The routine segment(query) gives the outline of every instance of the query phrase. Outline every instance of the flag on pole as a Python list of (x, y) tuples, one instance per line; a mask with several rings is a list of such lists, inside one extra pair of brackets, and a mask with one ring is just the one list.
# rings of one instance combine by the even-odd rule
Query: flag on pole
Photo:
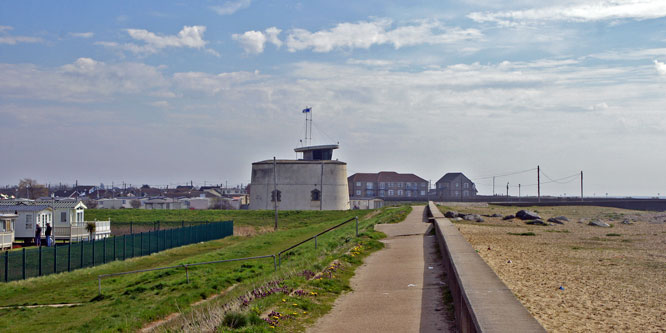
[(302, 113), (307, 113), (311, 112), (311, 107), (308, 107), (304, 109), (303, 108)]

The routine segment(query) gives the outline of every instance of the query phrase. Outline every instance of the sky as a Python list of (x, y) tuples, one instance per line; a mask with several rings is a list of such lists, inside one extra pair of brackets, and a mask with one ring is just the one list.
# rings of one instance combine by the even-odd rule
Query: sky
[(179, 185), (187, 182), (237, 185), (250, 183), (251, 163), (276, 157), (290, 159), (304, 134), (303, 107), (313, 107), (313, 144), (340, 143), (333, 157), (348, 163), (348, 173), (390, 171), (415, 174), (434, 183), (447, 172), (463, 172), (475, 181), (480, 194), (492, 194), (495, 175), (495, 192), (516, 195), (536, 195), (536, 166), (541, 167), (542, 195), (580, 195), (579, 173), (583, 170), (585, 195), (655, 195), (665, 193), (666, 135), (666, 4), (663, 0), (563, 1), (540, 0), (380, 1), (28, 1), (0, 1), (0, 185), (12, 185), (27, 177), (46, 183)]

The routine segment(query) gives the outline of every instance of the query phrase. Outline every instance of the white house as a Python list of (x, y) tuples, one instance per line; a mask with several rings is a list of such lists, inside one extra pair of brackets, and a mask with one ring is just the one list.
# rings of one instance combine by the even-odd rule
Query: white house
[(31, 205), (19, 204), (17, 205), (0, 205), (0, 214), (13, 214), (17, 215), (14, 227), (14, 234), (15, 240), (22, 240), (25, 242), (30, 242), (35, 236), (36, 225), (40, 225), (42, 228), (42, 237), (44, 237), (45, 228), (47, 223), (52, 223), (52, 209), (45, 205)]
[[(73, 199), (54, 199), (50, 200), (40, 200), (0, 201), (0, 212), (14, 212), (11, 207), (22, 208), (15, 210), (20, 211), (25, 210), (24, 214), (19, 214), (15, 228), (15, 238), (27, 240), (34, 236), (34, 222), (30, 232), (32, 235), (28, 235), (27, 223), (22, 223), (29, 217), (36, 219), (35, 208), (32, 208), (33, 214), (26, 207), (44, 207), (48, 208), (48, 213), (39, 212), (39, 224), (43, 227), (42, 232), (45, 232), (46, 222), (51, 222), (53, 229), (53, 234), (56, 240), (77, 240), (88, 239), (90, 236), (85, 229), (85, 210), (87, 208), (82, 201)], [(94, 221), (96, 228), (95, 234), (93, 235), (96, 239), (109, 237), (111, 234), (110, 221)], [(49, 215), (46, 217), (42, 217), (43, 214)]]
[(178, 200), (182, 203), (182, 208), (185, 209), (200, 210), (204, 210), (209, 209), (210, 205), (210, 201), (208, 198), (204, 197), (196, 197), (194, 198), (183, 198)]
[(351, 201), (351, 207), (354, 209), (375, 209), (382, 208), (384, 205), (384, 200), (377, 198), (352, 198)]
[(144, 209), (164, 209), (168, 210), (177, 209), (181, 209), (185, 208), (185, 204), (180, 202), (176, 199), (165, 197), (155, 197), (144, 201)]
[(125, 197), (121, 198), (112, 198), (100, 199), (96, 200), (98, 209), (128, 209), (133, 208), (131, 204), (133, 200), (139, 200), (135, 198), (130, 198)]
[(14, 232), (15, 222), (18, 217), (18, 214), (10, 214), (2, 213), (0, 216), (0, 250), (11, 249), (15, 238)]

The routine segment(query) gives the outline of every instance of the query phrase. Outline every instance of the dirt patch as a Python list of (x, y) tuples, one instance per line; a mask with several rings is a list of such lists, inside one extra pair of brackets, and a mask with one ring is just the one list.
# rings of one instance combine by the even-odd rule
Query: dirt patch
[[(141, 332), (152, 332), (159, 327), (176, 319), (180, 317), (181, 313), (177, 312), (171, 314), (164, 318), (150, 323), (145, 326), (141, 329)], [(193, 307), (197, 306), (221, 296), (229, 292), (235, 288), (238, 284), (234, 284), (223, 291), (196, 302), (191, 305)]]
[(275, 231), (273, 227), (264, 227), (244, 226), (234, 226), (234, 236), (246, 236), (248, 237)]

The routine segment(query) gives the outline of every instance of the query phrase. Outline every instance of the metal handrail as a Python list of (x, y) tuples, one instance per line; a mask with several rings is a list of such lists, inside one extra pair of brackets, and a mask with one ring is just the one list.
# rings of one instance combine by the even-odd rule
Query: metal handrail
[(272, 257), (274, 264), (274, 270), (278, 271), (277, 270), (276, 257), (275, 255), (266, 255), (260, 256), (241, 258), (237, 258), (215, 261), (203, 262), (188, 264), (183, 264), (174, 266), (160, 267), (148, 269), (131, 271), (114, 273), (98, 275), (98, 291), (101, 295), (101, 279), (104, 277), (116, 276), (137, 273), (153, 271), (169, 269), (180, 268), (185, 268), (186, 274), (187, 283), (189, 283), (189, 274), (188, 267), (195, 266), (218, 263), (257, 259)]
[(286, 252), (307, 242), (314, 239), (315, 243), (315, 250), (317, 247), (317, 237), (328, 232), (333, 230), (345, 224), (354, 220), (356, 221), (356, 229), (355, 234), (357, 238), (358, 236), (358, 216), (353, 217), (355, 218), (351, 218), (339, 224), (329, 228), (317, 234), (298, 243), (286, 249), (279, 252), (278, 253), (278, 265), (281, 265), (281, 255), (285, 252)]
[(274, 270), (277, 271), (278, 264), (281, 264), (281, 254), (303, 244), (313, 239), (315, 240), (315, 249), (317, 245), (316, 238), (345, 224), (352, 221), (356, 221), (355, 235), (358, 237), (358, 216), (356, 216), (316, 234), (315, 235), (300, 242), (282, 251), (277, 254), (277, 260), (275, 254), (271, 255), (257, 256), (253, 257), (229, 259), (224, 260), (204, 262), (188, 264), (183, 264), (174, 266), (160, 267), (148, 269), (122, 272), (98, 275), (98, 290), (101, 295), (101, 278), (106, 277), (124, 275), (145, 272), (185, 267), (187, 283), (189, 283), (189, 274), (188, 267), (217, 263), (229, 262), (247, 260), (258, 259), (272, 257), (274, 262)]

